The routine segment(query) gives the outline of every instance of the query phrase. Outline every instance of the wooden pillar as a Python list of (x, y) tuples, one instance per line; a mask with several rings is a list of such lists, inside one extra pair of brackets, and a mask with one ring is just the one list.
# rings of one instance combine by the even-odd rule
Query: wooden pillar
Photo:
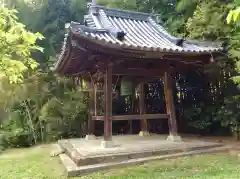
[[(131, 115), (134, 113), (134, 99), (133, 95), (130, 96), (131, 104), (131, 110), (128, 111), (128, 114)], [(128, 134), (132, 134), (133, 132), (133, 128), (132, 130), (133, 125), (133, 121), (132, 120), (128, 120), (128, 125), (129, 127)]]
[(104, 79), (104, 111), (105, 115), (104, 122), (104, 141), (102, 142), (102, 146), (106, 148), (112, 147), (114, 146), (112, 142), (112, 67), (110, 66), (108, 66), (105, 72)]
[[(145, 83), (140, 83), (139, 86), (139, 105), (140, 115), (144, 115), (146, 111), (145, 100), (144, 84)], [(147, 121), (146, 119), (142, 119), (140, 122), (141, 126), (141, 130), (139, 134), (141, 136), (145, 136), (149, 135)]]
[(95, 88), (93, 83), (92, 82), (88, 82), (87, 84), (89, 91), (88, 112), (88, 118), (87, 133), (86, 138), (87, 140), (91, 140), (95, 139), (94, 132), (94, 121), (92, 120), (92, 116), (96, 115), (95, 114), (94, 110), (95, 108)]
[(166, 109), (167, 113), (169, 116), (168, 122), (169, 124), (169, 134), (168, 140), (178, 141), (181, 140), (180, 136), (178, 136), (177, 128), (176, 115), (174, 101), (173, 95), (172, 82), (172, 78), (169, 73), (170, 72), (165, 72), (164, 75), (164, 87), (165, 97)]

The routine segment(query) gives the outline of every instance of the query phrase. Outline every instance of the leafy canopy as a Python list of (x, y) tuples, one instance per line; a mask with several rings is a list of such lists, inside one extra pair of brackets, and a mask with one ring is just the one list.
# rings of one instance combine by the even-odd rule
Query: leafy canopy
[(32, 52), (37, 51), (42, 51), (42, 48), (36, 45), (36, 41), (39, 39), (43, 39), (42, 35), (38, 33), (32, 33), (26, 30), (24, 25), (18, 21), (18, 19), (16, 15), (17, 11), (15, 10), (11, 10), (6, 8), (2, 5), (0, 8), (0, 65), (1, 75), (7, 76), (10, 82), (13, 83), (21, 82), (23, 78), (23, 74), (29, 69), (37, 69), (38, 64), (32, 57)]

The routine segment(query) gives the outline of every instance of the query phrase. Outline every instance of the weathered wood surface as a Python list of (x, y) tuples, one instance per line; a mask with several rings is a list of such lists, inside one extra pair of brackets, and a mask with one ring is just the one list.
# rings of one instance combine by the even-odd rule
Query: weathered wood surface
[(172, 83), (172, 79), (169, 73), (167, 72), (165, 72), (164, 79), (164, 85), (165, 99), (167, 114), (169, 114), (169, 131), (170, 135), (174, 135), (173, 136), (177, 135), (177, 128), (176, 115), (174, 102), (173, 95)]
[(104, 113), (105, 111), (104, 128), (104, 140), (107, 141), (111, 141), (112, 139), (112, 68), (110, 65), (106, 70), (104, 80), (104, 96), (105, 100), (104, 104), (105, 108)]

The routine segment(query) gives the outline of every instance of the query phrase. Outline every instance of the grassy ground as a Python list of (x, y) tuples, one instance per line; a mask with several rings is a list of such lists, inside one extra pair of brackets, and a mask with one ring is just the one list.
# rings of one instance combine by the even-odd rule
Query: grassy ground
[[(180, 158), (172, 160), (168, 160), (149, 163), (144, 165), (127, 168), (118, 169), (106, 171), (88, 176), (75, 178), (76, 179), (151, 179), (240, 179), (240, 160), (223, 154), (218, 155), (208, 155), (189, 157)], [(0, 179), (29, 179), (31, 178), (36, 179), (64, 179), (68, 178), (64, 176), (63, 167), (57, 157), (50, 157), (51, 149), (48, 144), (45, 146), (40, 146), (28, 149), (19, 149), (9, 150), (0, 155)]]

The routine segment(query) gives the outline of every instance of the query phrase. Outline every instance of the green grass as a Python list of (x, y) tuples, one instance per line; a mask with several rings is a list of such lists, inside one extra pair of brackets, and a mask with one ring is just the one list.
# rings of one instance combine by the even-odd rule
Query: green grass
[[(208, 155), (188, 157), (147, 163), (140, 166), (134, 166), (127, 168), (115, 169), (106, 171), (83, 177), (78, 177), (74, 179), (149, 179), (240, 179), (240, 160), (223, 154), (219, 155)], [(0, 155), (0, 178), (3, 179), (64, 179), (68, 178), (64, 174), (64, 169), (58, 157), (50, 157), (51, 149), (48, 145), (29, 148), (31, 149), (19, 149), (9, 150)]]

